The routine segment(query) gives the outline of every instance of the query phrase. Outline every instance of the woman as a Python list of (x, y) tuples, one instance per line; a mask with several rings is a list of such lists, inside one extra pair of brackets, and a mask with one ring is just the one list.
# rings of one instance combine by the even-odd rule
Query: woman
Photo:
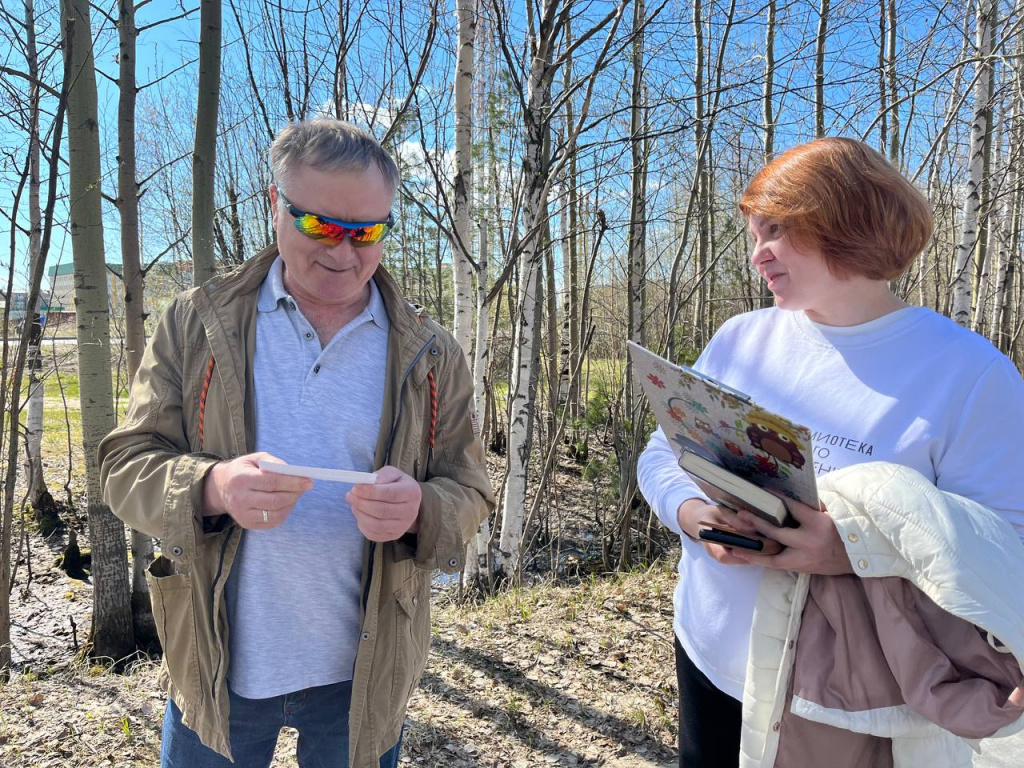
[[(1024, 482), (1018, 445), (1024, 430), (1024, 382), (1012, 363), (987, 341), (926, 308), (912, 307), (891, 292), (889, 282), (903, 273), (926, 246), (933, 230), (929, 206), (919, 191), (871, 148), (852, 140), (828, 137), (793, 148), (766, 166), (748, 186), (740, 203), (753, 242), (752, 263), (775, 297), (776, 307), (735, 316), (723, 325), (696, 362), (695, 368), (753, 397), (760, 404), (810, 428), (815, 438), (814, 464), (818, 475), (866, 461), (892, 462), (917, 470), (940, 489), (965, 496), (1003, 515), (1019, 535), (1024, 535)], [(665, 525), (682, 536), (683, 547), (675, 605), (676, 658), (680, 693), (680, 766), (707, 768), (738, 765), (742, 698), (755, 600), (765, 569), (832, 575), (853, 572), (843, 544), (829, 513), (788, 501), (800, 528), (775, 529), (754, 517), (713, 506), (681, 470), (661, 430), (656, 431), (639, 461), (640, 488)], [(696, 539), (700, 520), (711, 520), (776, 539), (786, 546), (780, 555), (760, 556)]]

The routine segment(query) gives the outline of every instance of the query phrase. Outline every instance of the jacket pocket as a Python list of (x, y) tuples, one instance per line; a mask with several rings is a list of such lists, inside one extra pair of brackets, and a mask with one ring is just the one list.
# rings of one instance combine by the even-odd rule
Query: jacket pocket
[(150, 586), (152, 603), (158, 635), (163, 649), (164, 662), (173, 685), (190, 705), (197, 706), (201, 696), (200, 674), (191, 580), (187, 574), (177, 572), (173, 561), (161, 555), (154, 559), (147, 571), (147, 580)]
[(420, 678), (426, 663), (430, 640), (429, 596), (429, 572), (416, 571), (394, 592), (396, 616), (395, 656), (394, 673), (390, 709), (398, 724), (403, 722), (409, 697)]

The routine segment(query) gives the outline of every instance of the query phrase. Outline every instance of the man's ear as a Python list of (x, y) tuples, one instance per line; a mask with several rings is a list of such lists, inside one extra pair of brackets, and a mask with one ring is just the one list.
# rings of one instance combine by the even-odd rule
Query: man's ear
[(272, 220), (272, 225), (276, 231), (279, 204), (278, 203), (278, 192), (276, 183), (271, 183), (268, 187), (268, 194), (271, 206)]

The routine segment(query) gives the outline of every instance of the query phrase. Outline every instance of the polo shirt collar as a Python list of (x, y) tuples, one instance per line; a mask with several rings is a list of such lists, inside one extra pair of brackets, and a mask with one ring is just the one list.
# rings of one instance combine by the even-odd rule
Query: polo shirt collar
[[(279, 254), (274, 260), (259, 290), (257, 305), (258, 312), (265, 313), (272, 312), (279, 308), (281, 302), (291, 298), (283, 283), (283, 260)], [(361, 316), (366, 316), (382, 330), (388, 331), (390, 327), (390, 322), (382, 296), (373, 278), (369, 281), (370, 291), (369, 301)]]

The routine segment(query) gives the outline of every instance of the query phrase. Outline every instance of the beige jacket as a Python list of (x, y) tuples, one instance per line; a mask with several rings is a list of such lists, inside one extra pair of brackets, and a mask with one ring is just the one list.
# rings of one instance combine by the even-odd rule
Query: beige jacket
[[(148, 571), (154, 609), (164, 653), (160, 681), (188, 724), (206, 745), (229, 758), (228, 631), (224, 592), (240, 540), (240, 530), (228, 516), (202, 518), (202, 482), (215, 463), (254, 451), (252, 383), (258, 289), (278, 252), (273, 245), (236, 270), (179, 296), (166, 310), (149, 344), (132, 388), (128, 411), (121, 425), (102, 441), (99, 450), (104, 498), (118, 516), (134, 528), (160, 539), (162, 553)], [(395, 745), (400, 735), (408, 699), (424, 668), (430, 639), (429, 601), (432, 570), (454, 573), (463, 568), (465, 544), (494, 505), (481, 442), (474, 428), (471, 378), (459, 346), (440, 326), (412, 311), (383, 267), (373, 276), (389, 314), (390, 330), (381, 432), (376, 443), (375, 465), (393, 464), (418, 480), (422, 490), (419, 533), (394, 542), (367, 545), (364, 550), (362, 632), (354, 670), (350, 725), (350, 765), (354, 768), (377, 768), (379, 756)], [(436, 384), (434, 445), (430, 445), (432, 401), (429, 372)], [(212, 356), (214, 363), (201, 424), (200, 403)]]

